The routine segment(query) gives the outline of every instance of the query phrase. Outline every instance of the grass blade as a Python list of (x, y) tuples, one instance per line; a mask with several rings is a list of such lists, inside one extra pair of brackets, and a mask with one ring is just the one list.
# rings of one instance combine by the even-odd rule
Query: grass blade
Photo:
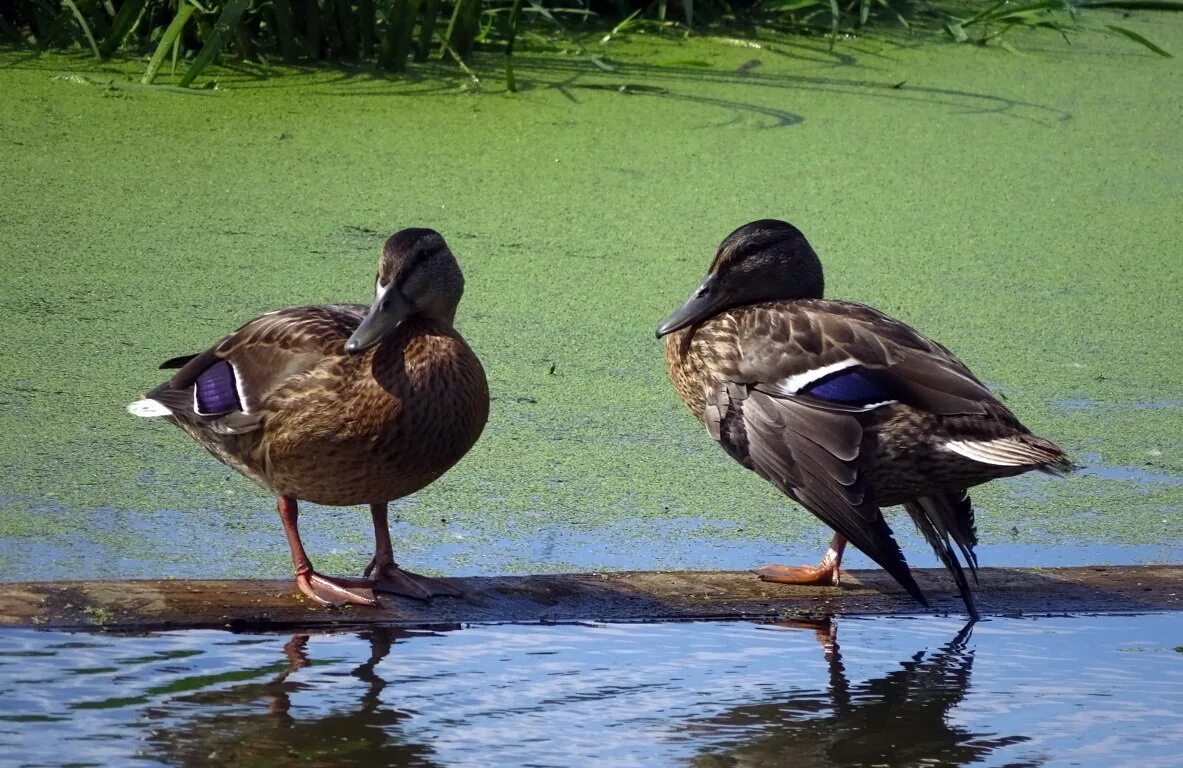
[(359, 59), (368, 60), (372, 54), (375, 38), (375, 28), (376, 18), (373, 0), (359, 0), (357, 7), (358, 30), (359, 36)]
[(1105, 25), (1112, 31), (1144, 46), (1158, 55), (1169, 58), (1173, 58), (1173, 54), (1160, 47), (1142, 35), (1127, 28), (1114, 25)]
[(103, 57), (87, 23), (78, 8), (72, 0), (62, 0), (63, 4), (67, 6), (72, 12), (81, 28), (87, 40), (93, 51), (96, 60), (101, 62)]
[(829, 50), (832, 53), (837, 41), (838, 31), (839, 26), (840, 12), (837, 0), (829, 0), (831, 17), (830, 39)]
[(295, 29), (290, 0), (273, 0), (273, 11), (276, 23), (276, 33), (280, 45), (283, 61), (288, 64), (295, 63), (298, 58), (295, 35)]
[(443, 41), (445, 46), (441, 50), (441, 59), (446, 48), (451, 48), (451, 54), (462, 59), (470, 55), (479, 31), (480, 7), (480, 0), (457, 0), (448, 28)]
[(397, 0), (392, 7), (384, 50), (385, 65), (393, 71), (404, 71), (409, 57), (416, 19), (419, 14), (421, 0)]
[(354, 10), (351, 3), (338, 0), (334, 5), (337, 26), (341, 42), (340, 56), (349, 60), (356, 60), (359, 55), (359, 35), (357, 15)]
[(505, 54), (505, 76), (507, 91), (512, 92), (517, 92), (517, 88), (512, 59), (514, 44), (515, 44), (522, 0), (515, 0), (506, 23), (506, 28), (505, 32), (507, 40)]
[(962, 27), (971, 25), (983, 19), (987, 19), (992, 18), (994, 14), (1006, 4), (1007, 0), (998, 0), (998, 2), (975, 14), (968, 19), (960, 23)]
[(595, 66), (605, 72), (616, 72), (615, 68), (605, 62), (597, 56), (592, 54), (575, 38), (570, 34), (562, 23), (547, 9), (536, 0), (527, 0), (534, 11), (551, 22), (564, 37), (575, 46), (578, 52)]
[(418, 62), (425, 61), (429, 56), (432, 42), (441, 11), (442, 0), (426, 0), (426, 5), (420, 23), (420, 31), (418, 44), (414, 59)]
[(228, 0), (214, 26), (213, 33), (203, 46), (178, 83), (180, 87), (189, 87), (193, 81), (215, 58), (221, 50), (227, 39), (237, 27), (250, 0)]
[(313, 61), (320, 59), (320, 54), (323, 32), (321, 8), (320, 0), (306, 0), (304, 4), (305, 38), (305, 53)]
[(1183, 3), (1178, 0), (1086, 0), (1075, 5), (1080, 8), (1112, 8), (1126, 10), (1150, 10), (1183, 11)]
[(179, 6), (176, 14), (164, 32), (151, 58), (145, 73), (141, 79), (141, 83), (147, 85), (152, 83), (165, 57), (174, 44), (179, 41), (179, 35), (188, 20), (196, 10), (194, 6), (183, 1)]
[(127, 37), (138, 24), (142, 17), (148, 0), (125, 0), (113, 20), (112, 26), (100, 49), (104, 58), (109, 56), (122, 45)]

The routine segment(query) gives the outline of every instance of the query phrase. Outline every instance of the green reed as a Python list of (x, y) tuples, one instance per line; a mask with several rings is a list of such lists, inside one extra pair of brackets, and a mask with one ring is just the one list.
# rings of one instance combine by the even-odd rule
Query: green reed
[[(410, 63), (435, 59), (456, 61), (477, 82), (464, 63), (478, 47), (504, 52), (504, 77), (509, 91), (517, 88), (512, 59), (523, 29), (530, 28), (579, 52), (593, 67), (613, 71), (603, 57), (592, 53), (581, 39), (590, 29), (601, 45), (634, 32), (686, 35), (704, 27), (736, 27), (742, 33), (763, 27), (786, 32), (828, 36), (832, 45), (843, 36), (865, 34), (873, 28), (934, 32), (957, 42), (1013, 48), (1006, 36), (1016, 28), (1049, 28), (1066, 37), (1084, 32), (1117, 35), (1165, 57), (1172, 54), (1130, 28), (1086, 19), (1087, 8), (1115, 8), (1143, 11), (1183, 10), (1183, 0), (942, 0), (932, 5), (919, 0), (734, 0), (592, 0), (10, 0), (0, 6), (0, 37), (40, 49), (74, 47), (91, 50), (99, 61), (120, 52), (148, 56), (142, 83), (152, 83), (167, 58), (184, 63), (179, 85), (190, 87), (210, 64), (229, 54), (242, 61), (280, 60), (289, 64), (320, 61), (351, 62), (389, 72), (403, 72)], [(580, 35), (569, 31), (577, 23)]]

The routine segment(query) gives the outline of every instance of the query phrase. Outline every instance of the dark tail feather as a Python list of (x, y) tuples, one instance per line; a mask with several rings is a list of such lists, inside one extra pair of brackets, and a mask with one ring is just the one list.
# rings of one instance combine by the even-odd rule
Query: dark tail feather
[(922, 497), (904, 506), (920, 531), (933, 548), (940, 559), (953, 576), (970, 617), (975, 620), (980, 618), (972, 592), (963, 569), (954, 551), (950, 538), (956, 542), (972, 571), (976, 582), (976, 557), (971, 549), (977, 542), (968, 496), (962, 492), (941, 496)]
[(171, 358), (160, 364), (159, 369), (176, 369), (181, 368), (191, 360), (198, 356), (196, 354), (189, 354)]
[[(879, 509), (868, 500), (857, 517), (852, 516), (850, 510), (834, 504), (831, 498), (823, 494), (814, 493), (807, 489), (797, 489), (794, 497), (837, 532), (886, 571), (921, 605), (929, 607), (928, 601), (914, 579), (890, 527)], [(868, 520), (870, 513), (874, 513), (874, 521)]]
[(967, 491), (961, 490), (947, 493), (942, 496), (924, 497), (916, 501), (922, 506), (939, 534), (946, 539), (951, 538), (958, 546), (965, 561), (969, 565), (976, 584), (978, 563), (974, 549), (978, 542), (973, 509)]
[(880, 524), (872, 531), (858, 530), (853, 537), (843, 533), (848, 541), (878, 564), (902, 586), (915, 600), (925, 607), (929, 607), (929, 602), (915, 581), (908, 565), (886, 521), (880, 516)]

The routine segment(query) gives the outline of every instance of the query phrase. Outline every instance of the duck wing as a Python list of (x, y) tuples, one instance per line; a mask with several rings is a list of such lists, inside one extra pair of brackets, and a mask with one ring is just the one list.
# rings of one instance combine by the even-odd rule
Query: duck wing
[(859, 411), (852, 408), (770, 394), (752, 386), (729, 382), (710, 391), (704, 420), (709, 431), (733, 457), (789, 495), (891, 574), (913, 597), (926, 606), (927, 602), (912, 576), (905, 559), (875, 500), (859, 461), (864, 430)]
[[(1005, 421), (1022, 430), (1013, 416), (949, 350), (898, 321), (862, 304), (821, 300), (804, 300), (756, 305), (731, 311), (704, 326), (706, 343), (694, 345), (704, 351), (718, 387), (709, 394), (704, 419), (709, 430), (733, 456), (799, 502), (880, 565), (916, 598), (924, 602), (889, 525), (885, 521), (866, 477), (862, 453), (866, 431), (876, 423), (879, 409), (899, 402), (919, 411), (973, 421)], [(919, 517), (926, 537), (946, 542), (950, 535), (970, 560), (976, 539), (973, 517), (966, 504), (932, 504), (932, 515)]]
[(735, 323), (737, 357), (732, 364), (732, 372), (740, 380), (756, 383), (765, 391), (775, 395), (806, 397), (867, 407), (867, 397), (879, 395), (937, 415), (985, 415), (994, 410), (1014, 420), (1013, 416), (963, 363), (945, 347), (929, 339), (907, 325), (863, 304), (818, 299), (756, 305), (736, 314)]
[(310, 370), (327, 357), (345, 355), (343, 344), (368, 311), (364, 305), (327, 305), (284, 309), (264, 315), (249, 322), (204, 352), (168, 359), (161, 368), (180, 368), (169, 380), (150, 392), (147, 397), (164, 405), (176, 417), (224, 434), (242, 434), (262, 427), (262, 406), (267, 396), (291, 378)]

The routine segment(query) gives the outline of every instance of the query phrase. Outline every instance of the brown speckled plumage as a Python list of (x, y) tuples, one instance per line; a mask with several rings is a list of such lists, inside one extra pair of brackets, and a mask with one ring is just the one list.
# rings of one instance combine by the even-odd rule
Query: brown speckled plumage
[[(217, 357), (233, 362), (239, 371), (249, 370), (248, 362), (266, 356), (274, 366), (247, 380), (246, 392), (254, 394), (258, 429), (231, 435), (211, 429), (209, 421), (178, 416), (174, 421), (212, 454), (275, 493), (326, 505), (348, 505), (389, 501), (419, 491), (456, 463), (477, 441), (488, 415), (488, 394), (482, 366), (459, 334), (441, 321), (419, 316), (407, 319), (386, 341), (358, 355), (345, 355), (342, 348), (367, 311), (359, 304), (286, 309), (251, 322), (215, 347)], [(184, 368), (166, 386), (184, 391), (187, 377)]]
[[(1064, 472), (1072, 466), (1058, 446), (1032, 434), (949, 350), (896, 320), (861, 304), (821, 299), (821, 266), (802, 234), (784, 222), (762, 221), (743, 226), (724, 241), (700, 290), (658, 332), (667, 336), (665, 354), (670, 376), (681, 399), (732, 457), (775, 484), (890, 572), (913, 595), (923, 600), (879, 507), (902, 504), (956, 578), (971, 614), (976, 615), (973, 598), (950, 543), (956, 544), (972, 569), (977, 538), (966, 489), (989, 480), (1033, 470)], [(846, 376), (858, 376), (852, 384), (877, 394), (866, 402), (828, 399), (809, 387)]]
[[(292, 506), (290, 533), (294, 533), (295, 499), (330, 505), (371, 504), (381, 550), (387, 502), (418, 491), (445, 473), (475, 444), (488, 418), (489, 399), (486, 380), (479, 360), (451, 324), (464, 285), (453, 257), (437, 233), (427, 230), (405, 230), (391, 237), (380, 260), (378, 295), (373, 308), (362, 305), (305, 306), (280, 310), (252, 320), (204, 352), (165, 363), (181, 370), (146, 396), (169, 409), (164, 415), (217, 458), (265, 487)], [(224, 361), (234, 374), (235, 405), (213, 414), (199, 413), (195, 391), (199, 378)], [(303, 555), (296, 535), (293, 553), (299, 577)], [(334, 595), (310, 594), (321, 602), (335, 602)], [(375, 561), (387, 556), (377, 551)]]

